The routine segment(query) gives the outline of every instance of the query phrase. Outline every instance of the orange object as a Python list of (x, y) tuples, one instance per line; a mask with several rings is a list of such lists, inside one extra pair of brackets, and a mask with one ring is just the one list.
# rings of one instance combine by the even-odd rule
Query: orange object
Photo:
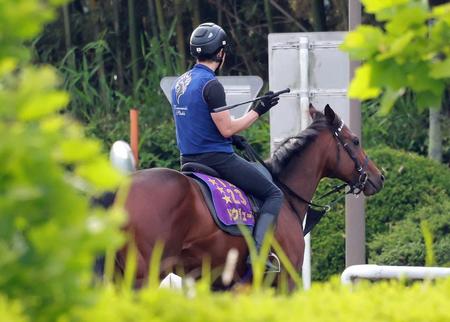
[(136, 109), (131, 109), (130, 112), (130, 141), (131, 147), (136, 163), (136, 169), (139, 162), (138, 161), (138, 147), (139, 137), (138, 116), (138, 110)]

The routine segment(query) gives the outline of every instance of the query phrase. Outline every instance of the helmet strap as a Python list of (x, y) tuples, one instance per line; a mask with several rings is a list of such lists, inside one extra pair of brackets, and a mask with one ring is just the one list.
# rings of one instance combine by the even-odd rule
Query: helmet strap
[(219, 54), (222, 51), (220, 51), (211, 59), (215, 62), (219, 63), (218, 67), (215, 70), (216, 73), (223, 65), (224, 61), (224, 54), (223, 52), (221, 57)]

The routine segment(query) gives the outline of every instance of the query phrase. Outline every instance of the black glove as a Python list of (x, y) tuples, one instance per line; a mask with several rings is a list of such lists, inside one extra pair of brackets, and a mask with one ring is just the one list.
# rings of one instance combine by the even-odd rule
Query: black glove
[(274, 93), (270, 91), (264, 94), (265, 97), (261, 99), (257, 106), (253, 110), (260, 116), (270, 110), (273, 106), (277, 105), (279, 100), (279, 96), (273, 96)]

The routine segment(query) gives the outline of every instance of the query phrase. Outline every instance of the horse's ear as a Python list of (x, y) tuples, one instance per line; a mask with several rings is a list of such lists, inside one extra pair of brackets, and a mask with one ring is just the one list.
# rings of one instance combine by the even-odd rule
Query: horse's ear
[(309, 105), (309, 112), (312, 119), (314, 120), (316, 116), (318, 111), (315, 108), (311, 102)]
[(334, 123), (336, 117), (335, 113), (331, 107), (327, 104), (324, 109), (325, 115), (330, 125)]

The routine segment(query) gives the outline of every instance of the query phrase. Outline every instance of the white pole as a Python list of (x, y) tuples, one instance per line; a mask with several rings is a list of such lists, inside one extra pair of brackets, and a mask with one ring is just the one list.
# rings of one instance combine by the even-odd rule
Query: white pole
[[(301, 124), (301, 131), (308, 127), (310, 121), (309, 118), (309, 52), (309, 41), (307, 37), (300, 37), (299, 41), (300, 45), (299, 49), (300, 69), (300, 102)], [(310, 233), (304, 239), (305, 243), (304, 256), (302, 270), (302, 276), (303, 286), (305, 290), (309, 289), (311, 286), (311, 248)]]

